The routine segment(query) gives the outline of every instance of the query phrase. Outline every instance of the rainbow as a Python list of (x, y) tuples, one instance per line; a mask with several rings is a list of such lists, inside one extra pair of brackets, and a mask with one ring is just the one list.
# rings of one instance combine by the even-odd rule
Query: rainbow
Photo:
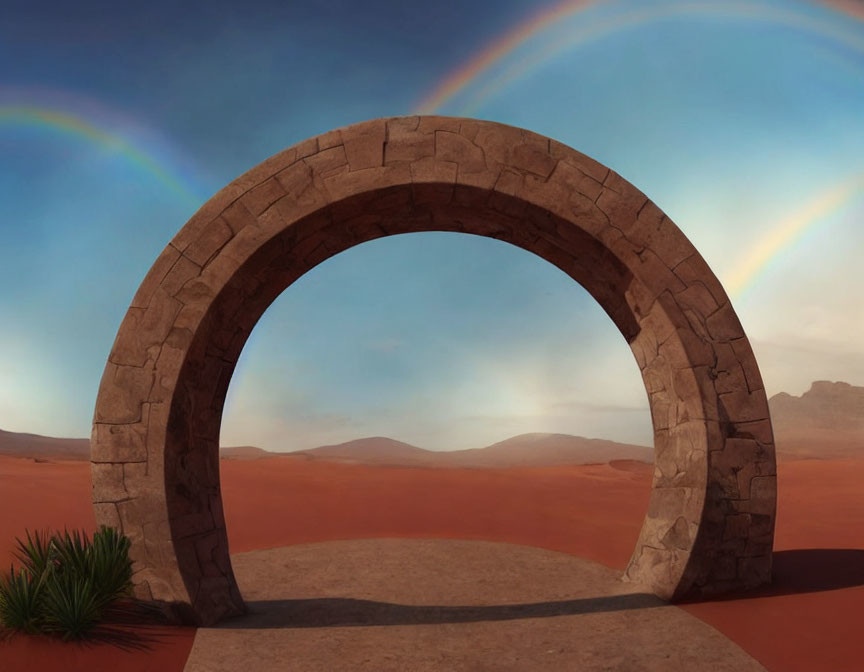
[(827, 223), (833, 215), (838, 213), (859, 196), (864, 195), (864, 172), (838, 184), (826, 189), (795, 213), (780, 222), (762, 237), (732, 269), (725, 278), (724, 286), (733, 298), (741, 298), (750, 290), (772, 265), (782, 252), (792, 247), (818, 225)]
[(44, 107), (30, 105), (0, 104), (0, 126), (28, 126), (48, 129), (82, 139), (123, 156), (132, 164), (154, 177), (188, 205), (199, 207), (205, 199), (196, 194), (197, 190), (188, 186), (177, 176), (165, 168), (152, 156), (118, 135), (99, 128), (77, 116)]
[(458, 68), (449, 75), (428, 95), (416, 106), (415, 111), (420, 114), (432, 114), (451, 98), (468, 86), (473, 80), (521, 46), (534, 36), (558, 22), (601, 3), (607, 0), (566, 0), (541, 11), (492, 43), (476, 55), (466, 64)]
[[(725, 2), (721, 4), (686, 2), (674, 2), (669, 4), (628, 11), (617, 15), (596, 17), (594, 21), (570, 31), (561, 38), (549, 41), (543, 49), (513, 65), (478, 89), (460, 111), (462, 116), (470, 116), (493, 95), (565, 51), (622, 30), (682, 15), (712, 15), (727, 18), (740, 18), (786, 26), (832, 38), (839, 44), (864, 54), (864, 40), (859, 35), (838, 29), (837, 25), (801, 13), (750, 2)], [(770, 267), (775, 259), (818, 225), (825, 223), (864, 191), (864, 173), (823, 191), (795, 214), (783, 220), (763, 237), (730, 272), (725, 283), (731, 296), (742, 297)], [(415, 112), (421, 114), (433, 113), (497, 68), (535, 37), (560, 22), (605, 4), (605, 0), (567, 0), (545, 8), (497, 39), (447, 76), (416, 105)], [(817, 4), (864, 22), (864, 6), (852, 0), (824, 0)]]
[[(628, 12), (590, 24), (549, 45), (528, 61), (524, 61), (502, 74), (475, 95), (461, 113), (468, 116), (491, 96), (552, 58), (567, 50), (623, 29), (676, 16), (705, 14), (779, 24), (831, 37), (840, 43), (864, 54), (864, 40), (829, 23), (816, 20), (804, 14), (748, 2), (733, 2), (718, 4), (689, 2), (664, 5)], [(464, 64), (453, 71), (416, 105), (414, 111), (419, 114), (432, 114), (501, 63), (537, 35), (562, 21), (606, 4), (609, 0), (566, 0), (545, 8), (495, 40)], [(859, 20), (864, 20), (864, 8), (848, 0), (823, 0), (820, 4)]]

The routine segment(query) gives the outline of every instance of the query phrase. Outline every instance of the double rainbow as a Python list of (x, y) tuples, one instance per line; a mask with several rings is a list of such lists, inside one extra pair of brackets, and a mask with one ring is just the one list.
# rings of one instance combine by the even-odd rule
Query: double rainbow
[[(864, 53), (864, 40), (860, 35), (841, 29), (834, 23), (818, 20), (806, 14), (752, 2), (731, 1), (719, 3), (697, 2), (675, 2), (628, 10), (606, 18), (600, 18), (570, 32), (562, 38), (548, 45), (529, 60), (516, 65), (482, 89), (462, 112), (466, 114), (479, 106), (497, 92), (563, 52), (621, 30), (674, 17), (707, 15), (723, 18), (735, 18), (786, 26), (828, 37), (849, 48)], [(415, 107), (414, 111), (419, 114), (434, 113), (541, 33), (564, 21), (598, 8), (617, 4), (609, 0), (564, 0), (541, 10), (489, 44), (439, 82)], [(848, 0), (822, 0), (819, 4), (864, 22), (864, 6)]]
[[(738, 18), (784, 26), (830, 38), (843, 47), (864, 53), (864, 38), (858, 33), (840, 29), (835, 23), (824, 21), (803, 13), (752, 2), (731, 2), (715, 3), (676, 2), (626, 11), (612, 16), (598, 17), (550, 42), (542, 49), (516, 63), (477, 89), (460, 111), (463, 116), (470, 116), (491, 97), (565, 51), (625, 29), (680, 16), (711, 15), (726, 18)], [(599, 8), (616, 4), (607, 0), (565, 0), (541, 10), (494, 41), (444, 78), (416, 106), (415, 113), (433, 114), (457, 96), (468, 90), (538, 35), (563, 21)], [(864, 193), (864, 173), (820, 193), (791, 216), (775, 225), (732, 269), (725, 283), (732, 297), (742, 297), (770, 267), (776, 258), (806, 235), (812, 229), (844, 209)], [(864, 21), (864, 6), (851, 0), (822, 0), (821, 5), (859, 21)]]

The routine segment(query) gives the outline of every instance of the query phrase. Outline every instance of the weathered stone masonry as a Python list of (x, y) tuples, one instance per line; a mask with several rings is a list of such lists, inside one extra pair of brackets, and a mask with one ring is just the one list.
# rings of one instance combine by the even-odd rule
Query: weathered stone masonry
[(605, 166), (549, 138), (501, 124), (459, 118), (414, 116), (375, 120), (328, 132), (277, 154), (225, 187), (200, 209), (165, 248), (141, 284), (119, 330), (100, 384), (92, 436), (93, 499), (98, 523), (117, 526), (131, 538), (137, 595), (178, 604), (188, 620), (206, 625), (245, 609), (231, 569), (219, 483), (218, 448), (222, 408), (232, 372), (247, 337), (266, 307), (297, 278), (322, 261), (354, 245), (386, 235), (423, 231), (457, 231), (492, 237), (517, 245), (550, 261), (583, 285), (608, 313), (632, 348), (648, 393), (655, 432), (655, 471), (649, 509), (625, 577), (644, 583), (663, 598), (677, 599), (754, 587), (770, 579), (776, 493), (774, 444), (765, 392), (753, 353), (723, 287), (681, 231), (644, 195)]

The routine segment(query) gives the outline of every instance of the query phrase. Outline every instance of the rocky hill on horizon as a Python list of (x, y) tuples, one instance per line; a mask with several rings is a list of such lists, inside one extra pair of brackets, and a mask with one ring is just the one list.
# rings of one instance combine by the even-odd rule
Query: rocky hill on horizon
[(864, 432), (864, 387), (854, 386), (846, 382), (814, 381), (809, 389), (799, 397), (783, 392), (776, 394), (768, 400), (771, 416), (777, 433), (788, 433), (800, 430), (813, 429), (849, 432)]
[(789, 459), (821, 458), (834, 459), (850, 457), (864, 457), (864, 387), (852, 385), (844, 382), (814, 381), (809, 389), (800, 396), (795, 396), (782, 392), (771, 397), (768, 402), (779, 456)]

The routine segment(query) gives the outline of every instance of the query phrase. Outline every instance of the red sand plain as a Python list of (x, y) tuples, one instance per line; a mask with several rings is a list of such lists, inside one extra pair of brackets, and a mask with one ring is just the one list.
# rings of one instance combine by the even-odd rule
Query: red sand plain
[[(647, 506), (652, 468), (630, 464), (498, 469), (434, 469), (349, 465), (285, 457), (221, 463), (225, 509), (232, 552), (327, 540), (372, 537), (441, 537), (511, 542), (571, 553), (620, 569), (626, 565)], [(781, 462), (774, 585), (753, 597), (687, 605), (683, 608), (726, 634), (771, 670), (861, 670), (864, 663), (864, 638), (860, 637), (864, 589), (864, 460)], [(27, 528), (94, 528), (88, 463), (75, 462), (40, 463), (0, 455), (0, 563), (9, 563), (15, 538)], [(193, 628), (167, 630), (149, 653), (128, 653), (103, 645), (83, 648), (18, 637), (0, 646), (3, 670), (163, 670), (182, 670), (195, 633)]]

